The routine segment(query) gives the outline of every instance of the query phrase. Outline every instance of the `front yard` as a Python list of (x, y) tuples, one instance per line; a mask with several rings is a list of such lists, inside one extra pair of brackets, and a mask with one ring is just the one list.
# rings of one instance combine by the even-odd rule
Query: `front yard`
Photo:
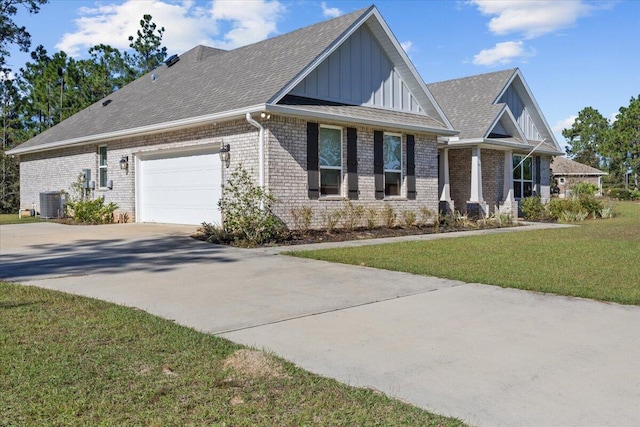
[(636, 202), (618, 202), (615, 209), (617, 216), (612, 219), (588, 220), (573, 228), (530, 231), (416, 242), (410, 242), (349, 248), (291, 252), (296, 256), (459, 280), (470, 283), (479, 283), (628, 304), (640, 305), (640, 204)]

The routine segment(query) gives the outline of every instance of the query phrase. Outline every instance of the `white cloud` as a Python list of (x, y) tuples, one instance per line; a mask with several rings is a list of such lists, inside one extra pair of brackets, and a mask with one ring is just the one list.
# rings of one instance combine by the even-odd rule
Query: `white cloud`
[(576, 115), (571, 115), (566, 118), (558, 121), (557, 120), (556, 124), (551, 127), (551, 130), (556, 134), (562, 135), (561, 134), (562, 130), (567, 129), (572, 127), (574, 123), (578, 116)]
[(536, 54), (534, 49), (526, 50), (522, 41), (508, 41), (506, 42), (497, 43), (492, 49), (484, 49), (474, 56), (472, 63), (478, 65), (492, 66), (498, 64), (502, 65), (507, 64), (518, 58), (525, 59)]
[(406, 53), (408, 54), (412, 49), (413, 47), (413, 42), (411, 41), (404, 41), (406, 42), (401, 42), (401, 46), (405, 52)]
[(618, 111), (611, 113), (609, 116), (609, 120), (610, 124), (612, 124), (617, 121), (617, 116), (619, 113), (619, 111)]
[(321, 5), (323, 14), (325, 17), (334, 18), (340, 16), (344, 13), (341, 9), (334, 7), (327, 7), (326, 2), (322, 2)]
[[(150, 14), (154, 23), (166, 30), (163, 37), (163, 44), (167, 47), (170, 54), (183, 52), (199, 44), (204, 44), (229, 49), (259, 41), (277, 32), (277, 23), (284, 8), (277, 0), (252, 0), (234, 1), (215, 0), (207, 7), (200, 2), (185, 0), (181, 2), (171, 2), (167, 0), (153, 0), (147, 1), (127, 0), (123, 3), (100, 3), (94, 8), (79, 8), (80, 18), (75, 20), (76, 30), (63, 35), (56, 47), (72, 56), (77, 56), (97, 44), (104, 43), (120, 49), (129, 49), (128, 35), (135, 35), (139, 27), (139, 22), (144, 14)], [(221, 34), (221, 29), (225, 24), (231, 27), (228, 32)]]
[(572, 26), (579, 18), (588, 14), (594, 8), (579, 0), (521, 0), (517, 1), (509, 0), (470, 0), (469, 3), (476, 5), (482, 14), (493, 16), (488, 25), (491, 32), (496, 35), (503, 35), (513, 33), (520, 33), (526, 38), (534, 38), (564, 28)]
[(15, 74), (11, 71), (10, 70), (7, 74), (5, 71), (0, 71), (0, 81), (10, 81), (15, 79)]

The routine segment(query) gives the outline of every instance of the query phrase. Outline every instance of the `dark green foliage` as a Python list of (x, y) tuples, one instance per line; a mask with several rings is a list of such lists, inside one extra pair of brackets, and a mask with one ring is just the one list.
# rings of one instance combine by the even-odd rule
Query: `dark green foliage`
[(573, 198), (561, 199), (557, 198), (553, 198), (549, 203), (548, 208), (550, 217), (555, 220), (557, 220), (562, 217), (563, 212), (576, 212), (582, 210), (579, 200)]
[(129, 36), (130, 46), (135, 52), (130, 58), (130, 63), (137, 71), (137, 76), (143, 75), (151, 71), (163, 63), (167, 55), (167, 48), (161, 45), (164, 32), (164, 27), (158, 28), (156, 24), (152, 21), (152, 16), (146, 13), (140, 21), (140, 28), (137, 32), (137, 37)]
[(571, 128), (562, 130), (562, 134), (567, 140), (569, 147), (567, 150), (567, 154), (576, 161), (596, 168), (600, 168), (600, 161), (598, 156), (601, 147), (605, 142), (608, 134), (609, 126), (609, 121), (595, 109), (591, 107), (587, 107), (580, 111)]
[(223, 187), (222, 196), (218, 203), (222, 214), (224, 231), (249, 245), (260, 244), (274, 239), (280, 235), (286, 228), (282, 221), (273, 214), (271, 210), (275, 198), (264, 189), (256, 185), (248, 172), (240, 165), (232, 173)]
[(622, 188), (613, 188), (608, 191), (609, 197), (613, 199), (620, 200), (640, 200), (640, 191), (627, 190)]
[(603, 202), (592, 195), (586, 194), (581, 194), (578, 198), (580, 205), (582, 210), (586, 211), (591, 218), (596, 218), (601, 217), (602, 210), (604, 206)]
[(49, 0), (0, 0), (0, 70), (4, 72), (6, 64), (6, 59), (9, 55), (9, 47), (12, 45), (18, 45), (20, 50), (27, 53), (31, 45), (31, 37), (24, 26), (20, 27), (11, 19), (17, 14), (19, 6), (24, 8), (31, 14), (37, 14), (40, 10), (40, 6), (46, 4)]
[(524, 219), (534, 221), (538, 221), (546, 219), (548, 216), (545, 207), (541, 201), (540, 196), (532, 196), (520, 200), (520, 205), (523, 215)]

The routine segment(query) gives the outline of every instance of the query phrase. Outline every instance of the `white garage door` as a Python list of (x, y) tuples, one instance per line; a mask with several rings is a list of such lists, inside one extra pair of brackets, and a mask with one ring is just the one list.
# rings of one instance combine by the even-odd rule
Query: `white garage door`
[(220, 158), (218, 154), (202, 153), (180, 154), (164, 155), (156, 157), (150, 156), (140, 158), (138, 165), (137, 184), (138, 221), (181, 224), (200, 224), (204, 222), (213, 222), (220, 223), (220, 214), (217, 203), (221, 196), (221, 181), (222, 175)]

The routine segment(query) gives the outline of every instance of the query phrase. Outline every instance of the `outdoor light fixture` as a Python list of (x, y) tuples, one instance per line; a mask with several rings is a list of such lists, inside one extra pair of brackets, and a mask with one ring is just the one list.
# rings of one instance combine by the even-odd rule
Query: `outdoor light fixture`
[(266, 119), (270, 119), (270, 114), (266, 113), (267, 112), (262, 112), (261, 114), (261, 118)]
[(222, 146), (219, 152), (220, 160), (224, 163), (226, 168), (229, 168), (230, 164), (230, 146), (231, 145), (227, 144), (226, 145), (222, 145)]
[(127, 170), (128, 168), (128, 156), (123, 156), (119, 162), (120, 168), (122, 170)]

